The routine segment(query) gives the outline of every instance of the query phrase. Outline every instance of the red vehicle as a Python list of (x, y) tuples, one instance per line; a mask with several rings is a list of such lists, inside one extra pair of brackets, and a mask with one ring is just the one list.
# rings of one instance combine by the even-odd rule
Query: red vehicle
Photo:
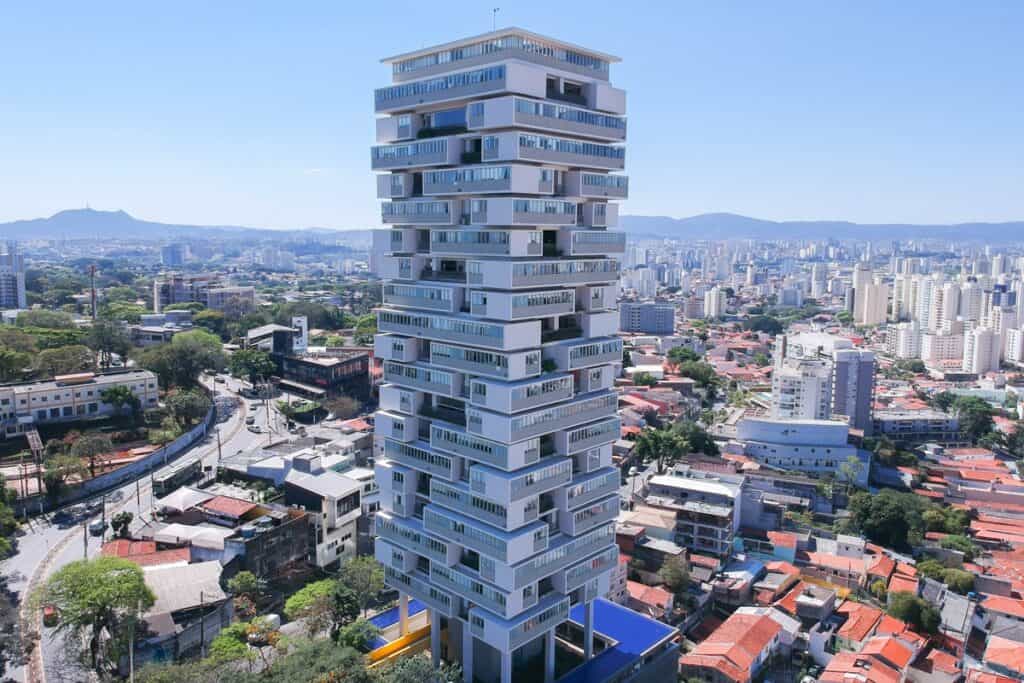
[(43, 623), (46, 627), (51, 628), (57, 625), (58, 621), (58, 609), (52, 604), (43, 605), (42, 615)]

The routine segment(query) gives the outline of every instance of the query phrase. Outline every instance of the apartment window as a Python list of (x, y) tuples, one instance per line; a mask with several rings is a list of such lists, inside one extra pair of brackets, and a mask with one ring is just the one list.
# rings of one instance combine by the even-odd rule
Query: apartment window
[(505, 69), (504, 64), (492, 67), (453, 74), (442, 77), (382, 88), (376, 91), (376, 100), (382, 103), (412, 97), (439, 94), (444, 95), (447, 91), (505, 79)]
[(620, 147), (560, 138), (530, 134), (519, 134), (519, 147), (541, 149), (563, 153), (597, 157), (619, 160), (624, 159), (625, 149)]

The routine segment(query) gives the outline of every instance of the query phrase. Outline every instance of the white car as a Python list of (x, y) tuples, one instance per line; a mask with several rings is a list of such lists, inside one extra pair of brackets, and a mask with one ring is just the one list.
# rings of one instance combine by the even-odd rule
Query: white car
[(258, 425), (249, 425), (247, 428), (250, 432), (258, 434), (262, 432), (261, 427)]

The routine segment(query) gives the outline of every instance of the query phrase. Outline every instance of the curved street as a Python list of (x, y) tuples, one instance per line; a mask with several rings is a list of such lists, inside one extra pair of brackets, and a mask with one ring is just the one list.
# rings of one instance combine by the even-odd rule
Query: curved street
[[(17, 542), (16, 552), (0, 565), (3, 573), (9, 577), (8, 586), (21, 604), (22, 631), (40, 633), (40, 639), (27, 665), (23, 667), (11, 666), (7, 673), (12, 680), (39, 683), (46, 681), (58, 683), (83, 681), (83, 672), (64, 660), (62, 643), (41, 625), (41, 615), (27, 608), (27, 596), (56, 570), (70, 562), (99, 554), (102, 543), (101, 537), (89, 535), (85, 526), (99, 514), (71, 525), (54, 523), (55, 512), (28, 520)], [(218, 430), (220, 434), (220, 452), (224, 457), (253, 448), (280, 434), (273, 433), (275, 412), (271, 407), (268, 421), (268, 410), (261, 400), (249, 400), (238, 397), (240, 383), (228, 377), (225, 383), (204, 382), (221, 397), (226, 393), (236, 398), (241, 404), (222, 422), (217, 422), (209, 434), (191, 449), (177, 458), (175, 462), (201, 459), (204, 466), (216, 468), (218, 461)], [(153, 498), (148, 474), (107, 493), (106, 518), (108, 522), (114, 514), (124, 511), (134, 513), (133, 527), (151, 518)], [(253, 433), (246, 428), (245, 417), (252, 415), (262, 433)]]

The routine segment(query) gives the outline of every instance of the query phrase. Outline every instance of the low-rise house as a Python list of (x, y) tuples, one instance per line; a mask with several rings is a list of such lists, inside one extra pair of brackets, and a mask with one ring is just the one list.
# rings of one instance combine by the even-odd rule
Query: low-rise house
[(135, 645), (135, 667), (150, 662), (176, 661), (183, 658), (199, 656), (203, 643), (209, 644), (225, 626), (230, 625), (233, 615), (233, 603), (220, 586), (222, 567), (219, 562), (200, 562), (195, 564), (143, 567), (143, 574), (146, 585), (153, 592), (155, 599), (153, 606), (143, 615), (144, 627), (138, 630), (147, 635)]
[(990, 635), (986, 644), (983, 658), (983, 662), (988, 670), (996, 674), (1010, 677), (1014, 680), (1024, 680), (1024, 643), (995, 635)]
[(778, 648), (782, 627), (769, 616), (746, 614), (733, 614), (692, 651), (680, 658), (680, 671), (683, 676), (696, 678), (714, 683), (750, 683), (764, 667)]
[(325, 568), (335, 567), (355, 557), (357, 549), (358, 521), (361, 515), (361, 495), (363, 484), (354, 479), (330, 470), (324, 470), (320, 462), (320, 456), (313, 454), (305, 454), (294, 458), (293, 467), (284, 481), (285, 502), (289, 505), (301, 507), (311, 514), (310, 562), (318, 567)]
[(661, 587), (648, 585), (635, 581), (627, 581), (627, 592), (628, 596), (626, 605), (631, 609), (661, 621), (668, 621), (674, 606), (674, 597), (672, 593)]

